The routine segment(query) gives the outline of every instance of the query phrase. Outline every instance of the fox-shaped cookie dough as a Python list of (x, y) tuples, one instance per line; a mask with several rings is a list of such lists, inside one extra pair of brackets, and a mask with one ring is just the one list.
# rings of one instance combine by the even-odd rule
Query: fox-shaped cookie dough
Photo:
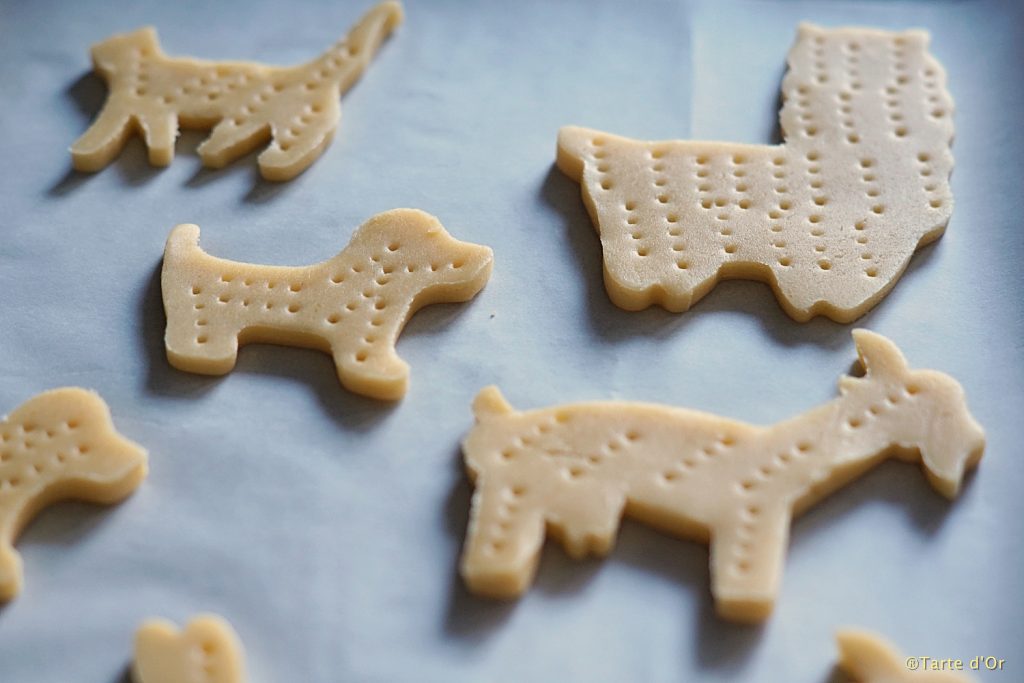
[(179, 126), (214, 130), (197, 150), (205, 166), (219, 168), (270, 140), (270, 145), (257, 160), (264, 179), (279, 181), (293, 178), (315, 161), (330, 142), (340, 119), (339, 97), (357, 81), (383, 40), (404, 20), (401, 4), (390, 0), (374, 7), (351, 29), (347, 36), (311, 62), (293, 67), (275, 67), (243, 62), (216, 62), (166, 56), (160, 48), (153, 27), (110, 37), (92, 48), (93, 67), (108, 82), (109, 95), (97, 119), (70, 149), (76, 170), (99, 171), (118, 155), (129, 136), (137, 132), (144, 138), (152, 165), (165, 166), (171, 162)]

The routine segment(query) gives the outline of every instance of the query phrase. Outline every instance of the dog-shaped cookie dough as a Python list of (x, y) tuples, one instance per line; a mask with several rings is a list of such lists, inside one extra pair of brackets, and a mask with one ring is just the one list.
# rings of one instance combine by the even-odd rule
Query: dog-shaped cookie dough
[(22, 561), (12, 545), (20, 530), (42, 509), (53, 503), (71, 499), (100, 504), (112, 504), (128, 496), (147, 475), (147, 453), (136, 444), (119, 435), (114, 429), (108, 407), (96, 393), (78, 388), (62, 388), (37, 395), (20, 406), (0, 423), (0, 602), (11, 600), (20, 592), (23, 582)]
[(532, 579), (547, 530), (557, 537), (572, 557), (610, 551), (623, 513), (678, 535), (710, 543), (712, 591), (721, 617), (741, 621), (759, 621), (769, 616), (779, 587), (791, 517), (890, 456), (922, 463), (931, 485), (949, 498), (957, 495), (965, 470), (980, 461), (985, 442), (983, 432), (968, 411), (961, 386), (949, 376), (930, 370), (911, 370), (893, 342), (865, 330), (855, 330), (854, 337), (866, 375), (862, 378), (842, 377), (838, 399), (767, 428), (689, 410), (639, 403), (584, 403), (524, 412), (515, 411), (494, 387), (484, 389), (474, 402), (476, 424), (463, 443), (466, 465), (476, 488), (461, 569), (470, 590), (487, 596), (510, 597), (523, 593)]
[(577, 127), (562, 128), (558, 137), (557, 167), (581, 184), (582, 196), (602, 242), (605, 287), (615, 305), (633, 311), (657, 304), (671, 311), (686, 311), (722, 279), (739, 278), (768, 282), (786, 313), (800, 322), (821, 314), (840, 322), (852, 322), (880, 301), (900, 277), (915, 250), (941, 236), (953, 210), (949, 179), (952, 168), (953, 106), (942, 67), (927, 50), (928, 34), (922, 31), (894, 33), (865, 29), (824, 29), (802, 24), (782, 86), (781, 127), (785, 143), (772, 146), (700, 141), (644, 142)]
[(406, 394), (409, 367), (395, 352), (395, 342), (406, 321), (422, 306), (444, 302), (464, 302), (474, 297), (486, 283), (493, 267), (491, 249), (453, 239), (435, 217), (415, 209), (398, 209), (376, 215), (358, 229), (346, 249), (327, 261), (307, 267), (260, 266), (229, 261), (209, 256), (198, 247), (199, 227), (182, 224), (173, 229), (166, 246), (161, 281), (167, 324), (165, 340), (168, 359), (175, 368), (214, 376), (229, 372), (235, 365), (239, 344), (260, 342), (309, 347), (332, 353), (341, 383), (351, 391), (384, 400), (395, 400)]
[(144, 138), (152, 165), (167, 166), (172, 160), (179, 125), (186, 128), (213, 129), (209, 138), (200, 145), (197, 152), (206, 166), (218, 168), (271, 140), (271, 145), (257, 159), (263, 178), (276, 181), (292, 179), (310, 165), (329, 144), (340, 119), (339, 97), (357, 81), (383, 40), (402, 22), (403, 12), (400, 3), (391, 1), (374, 6), (350, 31), (347, 36), (311, 62), (296, 67), (272, 67), (254, 63), (206, 61), (167, 57), (160, 48), (154, 28), (145, 28), (109, 38), (91, 48), (94, 68), (108, 83), (109, 95), (97, 119), (71, 148), (74, 168), (83, 171), (99, 171), (118, 155), (129, 136), (137, 132)]

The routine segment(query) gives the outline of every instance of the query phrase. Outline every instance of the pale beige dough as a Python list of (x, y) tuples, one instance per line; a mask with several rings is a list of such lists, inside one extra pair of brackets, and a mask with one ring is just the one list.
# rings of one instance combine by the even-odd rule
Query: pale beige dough
[(952, 165), (953, 105), (942, 66), (927, 51), (929, 35), (922, 31), (893, 33), (857, 28), (826, 30), (803, 23), (788, 59), (789, 68), (782, 85), (781, 128), (785, 143), (771, 146), (701, 141), (644, 142), (573, 126), (560, 130), (556, 161), (561, 170), (581, 183), (582, 194), (603, 246), (605, 287), (614, 304), (632, 311), (656, 304), (672, 311), (685, 311), (723, 279), (732, 277), (768, 282), (786, 312), (800, 322), (821, 314), (843, 323), (857, 319), (884, 297), (904, 270), (914, 250), (942, 235), (953, 209), (949, 181)]
[(838, 399), (766, 428), (685, 409), (640, 403), (604, 402), (575, 404), (525, 412), (514, 411), (494, 386), (484, 389), (474, 401), (476, 424), (463, 443), (466, 466), (476, 488), (460, 570), (471, 591), (487, 596), (510, 597), (521, 594), (532, 580), (546, 531), (558, 538), (572, 557), (609, 553), (623, 513), (675, 535), (710, 543), (712, 590), (719, 615), (736, 621), (759, 621), (769, 616), (778, 590), (792, 516), (889, 457), (922, 462), (929, 481), (942, 495), (956, 497), (965, 470), (979, 462), (985, 443), (983, 432), (968, 411), (961, 386), (949, 376), (932, 370), (910, 370), (898, 348), (886, 338), (865, 330), (853, 331), (865, 377), (842, 377)]
[(339, 97), (357, 81), (383, 40), (403, 21), (403, 12), (400, 3), (391, 1), (377, 4), (350, 31), (347, 36), (311, 62), (293, 67), (275, 67), (243, 62), (216, 62), (166, 56), (159, 47), (155, 30), (149, 27), (111, 37), (91, 48), (94, 69), (108, 82), (109, 94), (97, 120), (70, 148), (75, 169), (94, 172), (106, 166), (121, 150), (129, 135), (138, 132), (148, 146), (150, 164), (164, 167), (172, 161), (178, 127), (212, 129), (210, 137), (197, 148), (204, 165), (218, 168), (271, 140), (271, 145), (258, 158), (260, 170), (265, 179), (279, 181), (291, 179), (307, 168), (329, 144), (340, 119)]
[(899, 653), (888, 643), (877, 635), (866, 631), (849, 629), (841, 631), (836, 635), (840, 653), (839, 668), (852, 679), (850, 683), (971, 683), (974, 679), (962, 673), (950, 671), (912, 670), (907, 666), (907, 657)]
[(132, 672), (133, 683), (243, 683), (246, 679), (243, 647), (239, 639), (229, 623), (221, 617), (213, 614), (195, 616), (182, 631), (172, 623), (162, 619), (147, 620), (137, 631)]
[(422, 306), (436, 303), (469, 301), (484, 287), (491, 273), (493, 257), (490, 248), (453, 239), (435, 217), (415, 209), (398, 209), (375, 215), (358, 229), (347, 247), (335, 257), (312, 266), (294, 267), (251, 265), (211, 257), (198, 246), (199, 228), (194, 225), (175, 226), (166, 244), (161, 281), (167, 324), (165, 342), (169, 362), (180, 370), (213, 375), (225, 374), (235, 366), (239, 344), (262, 342), (315, 348), (332, 354), (341, 383), (351, 391), (387, 401), (401, 398), (407, 390), (409, 367), (395, 352), (395, 343), (406, 321)]
[(23, 583), (22, 562), (12, 544), (23, 527), (42, 509), (56, 502), (72, 499), (101, 504), (110, 504), (120, 501), (134, 491), (147, 474), (147, 451), (116, 433), (107, 406), (98, 394), (81, 388), (61, 388), (40, 394), (26, 401), (0, 423), (0, 603), (18, 596)]

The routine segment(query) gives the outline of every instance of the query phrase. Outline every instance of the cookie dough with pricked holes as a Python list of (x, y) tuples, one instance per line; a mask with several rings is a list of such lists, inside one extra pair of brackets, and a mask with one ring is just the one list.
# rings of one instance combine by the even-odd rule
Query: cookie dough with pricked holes
[(973, 683), (973, 679), (964, 674), (949, 671), (911, 670), (907, 665), (909, 659), (895, 650), (892, 646), (876, 635), (867, 631), (848, 629), (837, 632), (837, 642), (840, 653), (839, 667), (844, 673), (852, 678), (851, 683)]
[(643, 403), (609, 402), (580, 403), (524, 412), (514, 410), (495, 387), (485, 388), (474, 401), (476, 424), (462, 443), (466, 466), (475, 486), (461, 572), (471, 591), (494, 598), (519, 596), (531, 582), (547, 530), (558, 538), (572, 557), (609, 552), (623, 514), (683, 537), (710, 543), (712, 591), (720, 616), (737, 621), (761, 621), (769, 616), (779, 587), (791, 517), (889, 457), (921, 462), (932, 485), (948, 498), (956, 497), (965, 471), (980, 461), (985, 435), (968, 410), (961, 386), (950, 377), (932, 370), (910, 370), (898, 348), (886, 338), (862, 329), (853, 331), (865, 377), (842, 377), (838, 399), (766, 428), (691, 410)]
[(702, 141), (645, 142), (578, 127), (563, 127), (558, 138), (557, 165), (580, 184), (583, 198), (599, 234), (604, 256), (604, 280), (609, 296), (621, 309), (638, 310), (656, 303), (673, 312), (686, 311), (722, 279), (739, 278), (768, 282), (785, 311), (799, 322), (821, 314), (839, 322), (852, 322), (878, 303), (898, 280), (916, 249), (942, 236), (953, 209), (949, 178), (952, 169), (953, 107), (943, 68), (927, 50), (929, 36), (924, 30), (893, 33), (861, 28), (824, 29), (804, 24), (789, 54), (780, 118), (784, 144), (771, 146)]
[(112, 423), (108, 407), (97, 393), (79, 388), (62, 388), (35, 395), (0, 422), (0, 602), (11, 600), (20, 592), (23, 581), (22, 562), (12, 544), (23, 527), (41, 510), (51, 504), (64, 500), (78, 500), (101, 504), (112, 504), (128, 496), (147, 475), (147, 456), (145, 450), (117, 433)]
[(313, 266), (295, 267), (253, 265), (211, 257), (198, 246), (199, 227), (179, 224), (172, 232), (166, 244), (161, 281), (167, 324), (165, 342), (169, 363), (181, 370), (218, 376), (233, 369), (240, 343), (261, 342), (316, 348), (332, 354), (341, 383), (351, 391), (384, 400), (400, 399), (407, 390), (409, 367), (395, 352), (395, 343), (406, 321), (422, 306), (445, 302), (463, 302), (472, 299), (489, 280), (493, 260), (490, 248), (453, 239), (435, 217), (415, 209), (398, 209), (375, 215), (358, 229), (347, 247), (335, 257)]
[(182, 631), (172, 623), (162, 619), (147, 620), (137, 631), (135, 642), (135, 653), (132, 669), (132, 683), (245, 683), (246, 679), (243, 647), (239, 639), (229, 623), (221, 617), (213, 614), (195, 616)]
[(311, 62), (293, 67), (275, 67), (243, 62), (217, 62), (167, 57), (161, 50), (153, 27), (113, 36), (91, 48), (94, 69), (108, 82), (109, 95), (97, 119), (70, 149), (75, 169), (82, 171), (99, 171), (119, 154), (128, 137), (137, 131), (145, 140), (151, 165), (166, 166), (172, 161), (179, 125), (185, 128), (214, 129), (197, 150), (205, 166), (218, 168), (271, 140), (271, 145), (258, 158), (259, 169), (266, 180), (281, 181), (292, 179), (314, 162), (329, 144), (340, 119), (339, 97), (357, 81), (384, 39), (404, 20), (400, 3), (391, 1), (377, 4), (350, 31), (347, 36)]

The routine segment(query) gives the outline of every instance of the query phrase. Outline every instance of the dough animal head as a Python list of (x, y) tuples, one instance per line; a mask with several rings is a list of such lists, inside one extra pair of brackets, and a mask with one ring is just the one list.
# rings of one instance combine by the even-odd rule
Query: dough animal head
[(945, 496), (953, 499), (958, 494), (965, 471), (975, 466), (982, 456), (985, 445), (984, 431), (969, 410), (962, 386), (947, 374), (934, 370), (909, 368), (903, 354), (895, 344), (881, 335), (860, 328), (853, 333), (861, 364), (865, 371), (864, 377), (844, 376), (840, 381), (840, 392), (857, 403), (865, 397), (882, 397), (880, 404), (869, 404), (869, 415), (873, 409), (879, 412), (872, 418), (882, 421), (891, 435), (897, 455), (913, 460), (920, 458), (930, 483)]
[(62, 500), (73, 499), (102, 504), (111, 504), (129, 495), (147, 474), (146, 452), (136, 444), (119, 435), (113, 427), (109, 410), (101, 398), (93, 392), (78, 388), (64, 388), (46, 392), (31, 398), (0, 422), (0, 602), (11, 599), (19, 593), (23, 582), (22, 562), (12, 546), (16, 536), (34, 515), (46, 506)]

